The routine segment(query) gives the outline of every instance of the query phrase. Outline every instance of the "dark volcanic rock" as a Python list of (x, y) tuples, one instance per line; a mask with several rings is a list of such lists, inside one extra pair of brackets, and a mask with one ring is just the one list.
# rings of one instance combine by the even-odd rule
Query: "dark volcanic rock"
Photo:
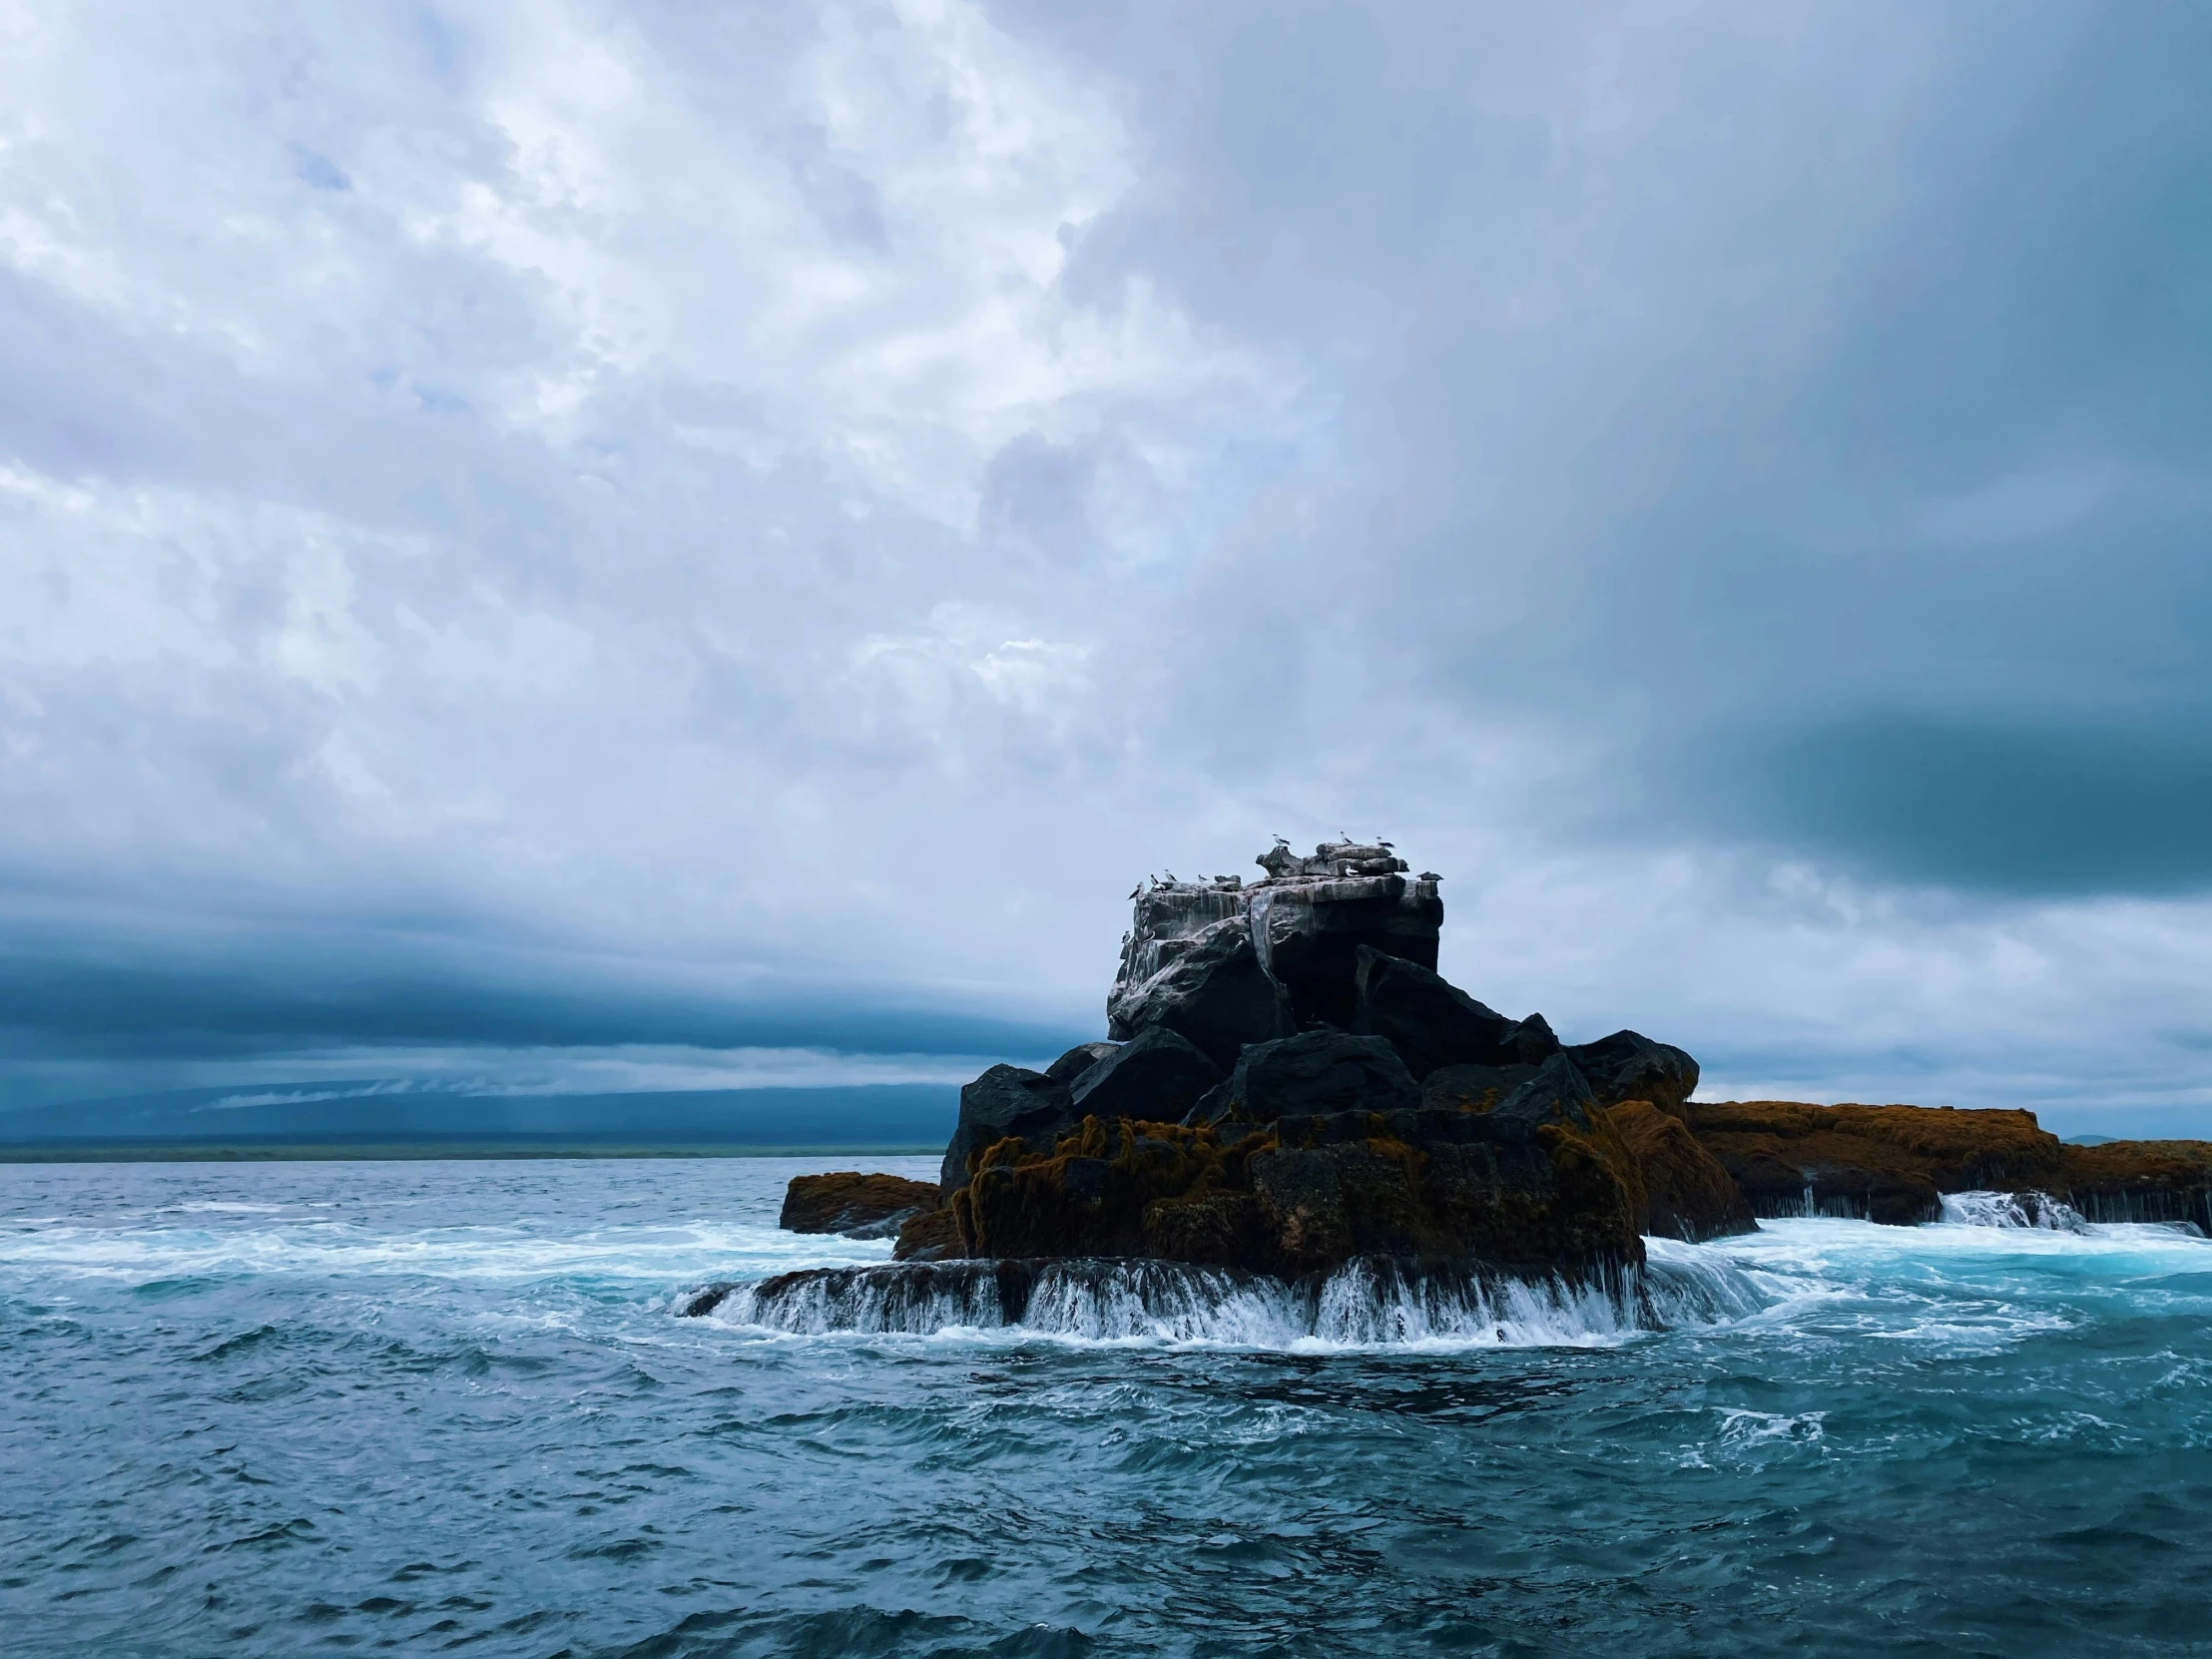
[(1095, 1041), (1077, 1045), (1061, 1055), (1046, 1068), (1046, 1076), (1073, 1086), (1083, 1073), (1114, 1053), (1122, 1045), (1109, 1041)]
[(967, 1182), (969, 1161), (996, 1141), (1016, 1135), (1048, 1147), (1055, 1136), (1078, 1121), (1067, 1084), (1040, 1073), (1000, 1063), (961, 1089), (958, 1121), (941, 1167), (941, 1192), (947, 1196)]
[(1424, 1109), (1456, 1109), (1488, 1112), (1537, 1073), (1536, 1066), (1463, 1064), (1443, 1067), (1424, 1077), (1421, 1086), (1421, 1103)]
[(1141, 982), (1118, 986), (1109, 1003), (1109, 1030), (1116, 1038), (1127, 1039), (1161, 1025), (1183, 1036), (1224, 1070), (1233, 1065), (1242, 1046), (1286, 1035), (1295, 1029), (1285, 992), (1262, 966), (1243, 918), (1234, 917), (1215, 924), (1190, 938), (1165, 966)]
[(835, 1172), (796, 1177), (790, 1182), (780, 1215), (779, 1227), (799, 1233), (820, 1234), (837, 1233), (863, 1238), (892, 1237), (909, 1217), (941, 1206), (939, 1188), (884, 1173)]
[(1701, 1236), (1734, 1224), (1729, 1180), (1699, 1145), (1625, 1113), (1636, 1147), (1604, 1108), (1626, 1098), (1678, 1102), (1696, 1081), (1689, 1057), (1626, 1032), (1567, 1054), (1540, 1014), (1513, 1021), (1449, 985), (1433, 971), (1442, 910), (1434, 876), (1412, 877), (1388, 844), (1337, 841), (1304, 858), (1282, 844), (1259, 859), (1268, 876), (1248, 887), (1235, 877), (1141, 882), (1108, 1009), (1111, 1044), (1082, 1044), (1041, 1075), (998, 1066), (963, 1091), (960, 1124), (942, 1170), (945, 1211), (908, 1220), (897, 1244), (900, 1258), (1147, 1258), (1297, 1277), (1371, 1257), (1466, 1271), (1470, 1263), (1593, 1273), (1639, 1261), (1644, 1227)]
[(2114, 1140), (2094, 1147), (2062, 1146), (2060, 1179), (2055, 1191), (2091, 1222), (2188, 1222), (2212, 1236), (2212, 1142), (2193, 1140), (2145, 1141)]
[(1418, 1106), (1420, 1092), (1396, 1051), (1383, 1038), (1318, 1030), (1250, 1046), (1240, 1056), (1229, 1081), (1228, 1115), (1244, 1121), (1263, 1122), (1290, 1115), (1358, 1109), (1386, 1112)]
[(1166, 1026), (1155, 1026), (1115, 1049), (1082, 1074), (1072, 1087), (1073, 1108), (1078, 1115), (1124, 1116), (1165, 1123), (1179, 1121), (1205, 1093), (1225, 1080), (1223, 1070), (1185, 1038)]
[(936, 1208), (921, 1212), (907, 1219), (897, 1233), (893, 1251), (894, 1259), (901, 1262), (930, 1262), (963, 1257), (965, 1251), (955, 1218), (949, 1208)]
[[(1194, 946), (1196, 940), (1227, 920), (1243, 922), (1262, 967), (1286, 990), (1294, 1016), (1277, 1035), (1320, 1023), (1346, 1030), (1354, 1021), (1358, 951), (1365, 945), (1433, 969), (1442, 914), (1436, 876), (1407, 877), (1407, 865), (1385, 844), (1324, 842), (1307, 858), (1281, 845), (1258, 858), (1267, 877), (1248, 888), (1234, 875), (1203, 881), (1154, 880), (1140, 885), (1109, 1008), (1110, 1013)], [(1221, 1065), (1235, 1058), (1201, 1041)]]
[(1509, 1062), (1539, 1066), (1552, 1056), (1561, 1052), (1561, 1045), (1545, 1018), (1538, 1012), (1528, 1016), (1511, 1027), (1502, 1039)]
[(1641, 1233), (1697, 1242), (1756, 1230), (1751, 1207), (1732, 1177), (1681, 1121), (1646, 1100), (1631, 1100), (1610, 1106), (1606, 1114), (1633, 1161), (1644, 1193)]
[(1604, 1121), (1578, 1127), (1564, 1111), (1552, 1120), (1408, 1108), (1386, 1112), (1352, 1110), (1283, 1117), (1268, 1133), (1087, 1120), (1046, 1156), (1009, 1141), (990, 1149), (952, 1207), (967, 1255), (998, 1257), (1144, 1256), (1294, 1276), (1333, 1269), (1358, 1256), (1381, 1254), (1440, 1263), (1469, 1261), (1577, 1273), (1640, 1263), (1643, 1190), (1625, 1151)]
[(1252, 928), (1266, 967), (1287, 989), (1297, 1022), (1350, 1028), (1357, 1022), (1357, 974), (1361, 950), (1370, 949), (1434, 970), (1443, 907), (1433, 881), (1411, 881), (1393, 872), (1327, 879), (1296, 879), (1255, 888), (1251, 901)]
[(1591, 1126), (1591, 1115), (1600, 1105), (1581, 1072), (1564, 1053), (1556, 1053), (1536, 1068), (1535, 1072), (1493, 1108), (1493, 1116), (1532, 1123), (1565, 1122), (1586, 1130)]
[(1685, 1050), (1650, 1040), (1633, 1031), (1624, 1029), (1595, 1042), (1570, 1046), (1563, 1050), (1581, 1071), (1601, 1104), (1609, 1106), (1628, 1100), (1642, 1100), (1678, 1115), (1698, 1085), (1699, 1067)]
[(1518, 1055), (1507, 1050), (1504, 1039), (1515, 1023), (1456, 988), (1427, 966), (1386, 955), (1363, 943), (1358, 950), (1354, 1032), (1383, 1037), (1398, 1053), (1414, 1078), (1423, 1079), (1441, 1067), (1465, 1064), (1493, 1066), (1512, 1062)]

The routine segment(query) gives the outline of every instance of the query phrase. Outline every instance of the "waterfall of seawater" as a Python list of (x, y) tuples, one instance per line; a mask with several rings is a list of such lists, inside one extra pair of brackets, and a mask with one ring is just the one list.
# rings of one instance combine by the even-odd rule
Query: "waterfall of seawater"
[(1588, 1346), (1614, 1342), (1640, 1332), (1718, 1323), (1757, 1312), (1766, 1302), (1744, 1272), (1694, 1247), (1654, 1240), (1647, 1266), (1600, 1282), (1411, 1269), (1386, 1259), (1359, 1260), (1323, 1278), (1292, 1282), (1227, 1270), (1145, 1261), (969, 1262), (891, 1265), (801, 1273), (701, 1293), (686, 1309), (730, 1324), (794, 1335), (934, 1335), (996, 1331), (1075, 1341), (1194, 1343), (1256, 1348), (1459, 1345)]
[(1944, 1223), (2003, 1228), (2028, 1228), (2084, 1234), (2087, 1221), (2070, 1206), (2040, 1192), (2011, 1193), (1991, 1191), (1966, 1191), (1941, 1196), (1941, 1219)]

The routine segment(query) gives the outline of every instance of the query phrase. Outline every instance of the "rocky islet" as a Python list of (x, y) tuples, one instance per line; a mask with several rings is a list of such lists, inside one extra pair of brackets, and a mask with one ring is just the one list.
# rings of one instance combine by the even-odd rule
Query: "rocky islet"
[(2062, 1202), (2092, 1219), (2190, 1221), (2212, 1232), (2212, 1142), (2062, 1144), (2026, 1112), (1693, 1101), (1699, 1067), (1686, 1051), (1625, 1029), (1588, 1043), (1562, 1044), (1543, 1016), (1501, 1014), (1435, 971), (1443, 910), (1437, 875), (1411, 875), (1390, 844), (1340, 841), (1302, 857), (1280, 842), (1258, 859), (1263, 878), (1141, 882), (1107, 1007), (1109, 1040), (1078, 1044), (1041, 1072), (998, 1064), (966, 1086), (936, 1187), (849, 1175), (799, 1178), (786, 1209), (813, 1230), (882, 1236), (895, 1227), (901, 1262), (1146, 1259), (1297, 1280), (1375, 1259), (1404, 1274), (1487, 1271), (1602, 1281), (1641, 1264), (1645, 1235), (1699, 1241), (1750, 1229), (1758, 1217), (1835, 1213), (1906, 1225), (1937, 1218), (1944, 1193), (1997, 1190)]

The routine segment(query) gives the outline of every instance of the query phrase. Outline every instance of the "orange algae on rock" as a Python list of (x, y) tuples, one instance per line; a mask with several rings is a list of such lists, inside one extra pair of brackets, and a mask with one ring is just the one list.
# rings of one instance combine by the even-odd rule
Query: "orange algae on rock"
[(1750, 1205), (1731, 1175), (1678, 1116), (1643, 1100), (1621, 1102), (1605, 1113), (1639, 1177), (1643, 1196), (1642, 1233), (1696, 1242), (1755, 1230), (1756, 1222)]
[(1907, 1225), (1937, 1219), (1942, 1192), (1985, 1190), (2058, 1192), (2063, 1185), (2065, 1147), (2024, 1110), (1754, 1101), (1688, 1104), (1687, 1120), (1696, 1137), (1734, 1178), (1758, 1216), (1833, 1214)]
[(2055, 1191), (2088, 1220), (2102, 1222), (2188, 1222), (2212, 1236), (2212, 1142), (2197, 1140), (2115, 1141), (2092, 1147), (2062, 1146), (2062, 1182)]
[(845, 1171), (797, 1176), (789, 1183), (778, 1226), (798, 1233), (837, 1233), (892, 1224), (940, 1206), (937, 1186), (888, 1174)]

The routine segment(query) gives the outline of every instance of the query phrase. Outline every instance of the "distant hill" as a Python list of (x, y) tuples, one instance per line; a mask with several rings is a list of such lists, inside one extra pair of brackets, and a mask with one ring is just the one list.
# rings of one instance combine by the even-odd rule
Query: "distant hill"
[(61, 1147), (179, 1146), (343, 1143), (354, 1148), (456, 1142), (617, 1143), (632, 1149), (662, 1145), (694, 1147), (942, 1148), (958, 1111), (955, 1085), (914, 1084), (611, 1094), (495, 1095), (392, 1089), (363, 1081), (194, 1089), (0, 1111), (0, 1155)]

